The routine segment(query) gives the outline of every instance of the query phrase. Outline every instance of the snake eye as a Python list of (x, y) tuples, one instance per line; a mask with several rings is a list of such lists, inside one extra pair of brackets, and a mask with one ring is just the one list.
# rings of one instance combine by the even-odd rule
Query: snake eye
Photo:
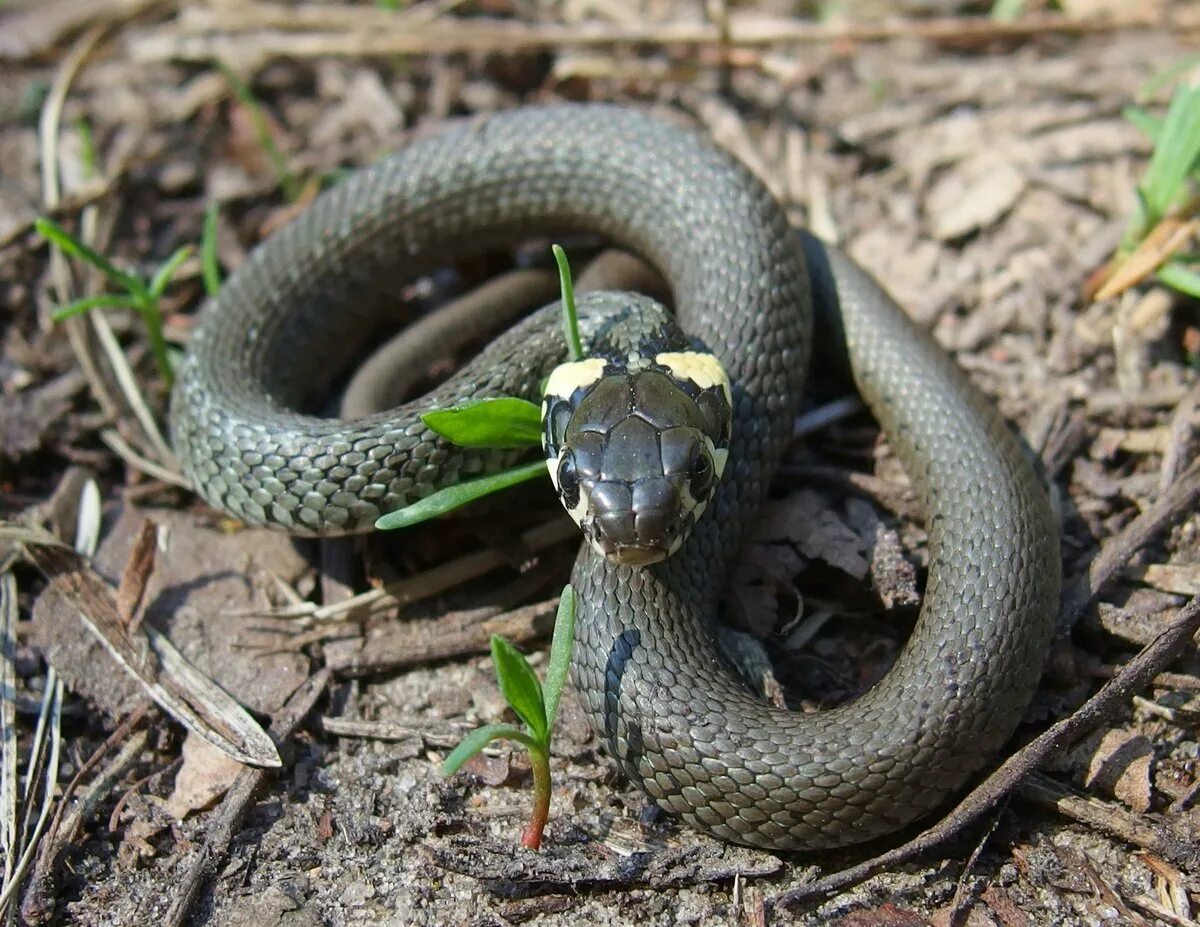
[(569, 510), (574, 509), (580, 499), (580, 485), (575, 461), (573, 453), (568, 453), (563, 456), (558, 469), (558, 482), (560, 497), (565, 507)]
[(698, 500), (703, 499), (707, 496), (713, 485), (714, 479), (714, 471), (712, 462), (708, 453), (701, 448), (694, 456), (689, 469), (690, 490), (693, 497)]

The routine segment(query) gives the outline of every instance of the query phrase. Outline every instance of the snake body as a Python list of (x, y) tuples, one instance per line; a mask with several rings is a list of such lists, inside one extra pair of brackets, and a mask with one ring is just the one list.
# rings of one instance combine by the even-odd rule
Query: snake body
[[(311, 534), (365, 530), (379, 516), (451, 483), (510, 463), (512, 452), (457, 449), (428, 431), (418, 413), (465, 399), (505, 393), (537, 398), (538, 381), (565, 356), (555, 318), (543, 312), (516, 326), (430, 396), (354, 422), (316, 418), (296, 412), (347, 362), (382, 300), (394, 299), (401, 284), (453, 260), (523, 238), (574, 231), (593, 233), (648, 260), (668, 281), (682, 328), (722, 359), (732, 384), (733, 430), (728, 467), (707, 512), (677, 555), (648, 568), (613, 565), (584, 545), (572, 574), (578, 600), (574, 679), (596, 731), (626, 773), (660, 805), (721, 839), (782, 850), (841, 846), (887, 834), (937, 807), (985, 763), (1014, 731), (1038, 680), (1051, 634), (1060, 578), (1057, 529), (1043, 487), (1005, 423), (948, 358), (847, 258), (795, 233), (780, 206), (748, 171), (701, 135), (636, 111), (607, 105), (530, 108), (455, 125), (351, 176), (253, 253), (202, 316), (172, 401), (172, 434), (188, 474), (206, 500), (244, 520)], [(712, 630), (722, 589), (790, 435), (808, 364), (814, 296), (841, 328), (856, 385), (904, 464), (926, 515), (930, 562), (925, 597), (913, 635), (885, 679), (850, 704), (809, 715), (773, 708), (750, 694), (722, 660)]]

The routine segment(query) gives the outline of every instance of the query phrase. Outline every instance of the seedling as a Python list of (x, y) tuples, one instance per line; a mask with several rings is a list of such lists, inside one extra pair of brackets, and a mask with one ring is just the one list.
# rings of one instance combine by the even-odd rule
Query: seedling
[[(1200, 89), (1185, 82), (1176, 87), (1165, 116), (1160, 118), (1139, 107), (1126, 107), (1125, 116), (1154, 142), (1154, 150), (1143, 180), (1137, 187), (1137, 205), (1124, 234), (1118, 254), (1110, 264), (1104, 280), (1095, 295), (1097, 299), (1109, 298), (1140, 282), (1154, 272), (1162, 283), (1200, 299), (1200, 256), (1183, 250), (1196, 234), (1199, 201), (1195, 194), (1196, 183), (1200, 183)], [(1184, 66), (1195, 66), (1198, 59), (1193, 58), (1170, 71), (1173, 77)], [(1160, 79), (1154, 82), (1154, 88), (1162, 84)]]
[(99, 269), (114, 287), (121, 289), (123, 293), (99, 294), (81, 298), (55, 310), (52, 315), (55, 321), (62, 321), (95, 309), (131, 308), (139, 315), (145, 327), (155, 361), (169, 389), (174, 381), (173, 368), (163, 330), (163, 317), (160, 301), (173, 276), (192, 251), (191, 246), (184, 246), (173, 252), (148, 281), (120, 269), (106, 258), (48, 218), (40, 217), (35, 222), (36, 231), (67, 254)]
[(529, 755), (534, 783), (534, 804), (530, 820), (522, 834), (521, 845), (534, 850), (539, 849), (549, 815), (551, 796), (549, 760), (551, 736), (570, 662), (575, 618), (574, 589), (568, 584), (563, 590), (557, 611), (545, 681), (541, 683), (525, 657), (508, 641), (497, 635), (491, 637), (491, 649), (499, 686), (506, 700), (524, 724), (524, 730), (509, 724), (493, 724), (482, 727), (469, 734), (442, 763), (442, 772), (449, 777), (493, 740), (508, 739), (524, 746)]
[[(570, 662), (575, 616), (575, 597), (571, 585), (564, 588), (557, 611), (546, 678), (543, 686), (523, 655), (509, 642), (496, 634), (491, 637), (491, 649), (500, 690), (524, 725), (523, 730), (508, 724), (486, 725), (467, 736), (443, 763), (442, 771), (450, 776), (494, 739), (508, 739), (523, 745), (529, 754), (534, 782), (534, 805), (531, 818), (521, 837), (522, 845), (538, 850), (549, 814), (551, 788), (549, 761), (551, 734)], [(462, 447), (531, 448), (540, 445), (542, 424), (538, 405), (517, 397), (499, 397), (426, 413), (420, 417), (429, 428)], [(405, 527), (452, 510), (488, 494), (546, 474), (545, 462), (539, 460), (439, 491), (407, 507), (377, 519), (376, 527), (384, 530)], [(562, 292), (564, 332), (572, 361), (583, 357), (570, 269), (562, 247), (552, 246), (559, 269)]]

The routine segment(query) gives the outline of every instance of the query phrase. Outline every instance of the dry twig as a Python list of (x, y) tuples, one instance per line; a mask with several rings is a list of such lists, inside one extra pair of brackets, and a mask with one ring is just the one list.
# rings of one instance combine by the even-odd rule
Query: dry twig
[(1146, 685), (1187, 647), (1200, 626), (1200, 598), (1195, 598), (1183, 608), (1169, 627), (1130, 661), (1126, 666), (1073, 714), (1055, 724), (1011, 757), (970, 793), (947, 817), (905, 844), (864, 862), (787, 891), (773, 899), (772, 904), (779, 907), (788, 907), (853, 885), (886, 868), (897, 866), (931, 850), (972, 824), (1014, 789), (1052, 754), (1058, 753), (1116, 713), (1134, 694)]
[[(166, 927), (182, 927), (203, 885), (213, 877), (228, 852), (229, 847), (255, 795), (271, 773), (266, 769), (247, 767), (238, 776), (210, 820), (203, 843), (185, 875), (165, 920)], [(328, 670), (320, 670), (291, 696), (272, 724), (269, 732), (276, 745), (282, 747), (301, 725), (328, 685), (330, 674)]]

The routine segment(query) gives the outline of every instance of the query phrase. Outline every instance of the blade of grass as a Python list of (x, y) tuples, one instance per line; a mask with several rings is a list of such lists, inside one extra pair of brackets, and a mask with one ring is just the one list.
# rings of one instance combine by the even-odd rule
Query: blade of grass
[(990, 15), (993, 20), (1000, 22), (1010, 22), (1016, 20), (1022, 12), (1024, 7), (1024, 0), (995, 0), (990, 11)]
[(1194, 298), (1200, 299), (1200, 273), (1177, 262), (1168, 262), (1158, 269), (1158, 278), (1165, 284)]
[(1164, 120), (1139, 107), (1128, 106), (1122, 109), (1122, 116), (1151, 141), (1156, 143), (1160, 137)]
[(168, 258), (159, 268), (150, 281), (148, 289), (150, 296), (157, 302), (162, 296), (167, 286), (178, 269), (191, 255), (193, 248), (189, 245), (184, 245), (171, 254)]
[(287, 161), (276, 144), (263, 108), (249, 87), (229, 65), (218, 59), (215, 63), (225, 77), (238, 101), (245, 107), (251, 118), (258, 141), (272, 166), (273, 171), (286, 199), (291, 203), (297, 199), (301, 191), (300, 185), (288, 166)]
[(52, 220), (39, 216), (35, 221), (35, 227), (39, 234), (59, 247), (64, 253), (85, 261), (103, 272), (111, 281), (127, 290), (136, 297), (143, 297), (147, 295), (147, 290), (143, 283), (134, 276), (120, 270), (105, 257), (72, 235)]
[(552, 252), (558, 266), (562, 291), (562, 299), (564, 314), (564, 334), (569, 350), (570, 360), (577, 361), (583, 358), (584, 354), (578, 330), (578, 320), (571, 273), (569, 263), (564, 249), (559, 244), (552, 244)]
[(1162, 89), (1193, 68), (1200, 64), (1200, 54), (1192, 54), (1184, 57), (1162, 69), (1143, 83), (1138, 92), (1138, 98), (1143, 100), (1152, 97)]
[(486, 495), (536, 478), (545, 474), (546, 469), (544, 461), (535, 461), (494, 475), (465, 482), (435, 493), (407, 507), (380, 517), (375, 523), (376, 529), (391, 530), (407, 527), (456, 509)]
[(65, 306), (59, 307), (52, 312), (51, 317), (57, 323), (83, 314), (93, 309), (100, 308), (104, 309), (113, 308), (136, 309), (131, 297), (113, 294), (100, 294), (93, 296), (81, 298)]
[(99, 176), (100, 172), (93, 134), (90, 124), (84, 117), (78, 117), (75, 122), (75, 127), (80, 139), (81, 159), (84, 179), (91, 179)]
[(1139, 188), (1145, 198), (1150, 223), (1154, 223), (1167, 213), (1182, 188), (1185, 178), (1194, 168), (1200, 155), (1200, 88), (1180, 86), (1175, 91), (1144, 179)]

